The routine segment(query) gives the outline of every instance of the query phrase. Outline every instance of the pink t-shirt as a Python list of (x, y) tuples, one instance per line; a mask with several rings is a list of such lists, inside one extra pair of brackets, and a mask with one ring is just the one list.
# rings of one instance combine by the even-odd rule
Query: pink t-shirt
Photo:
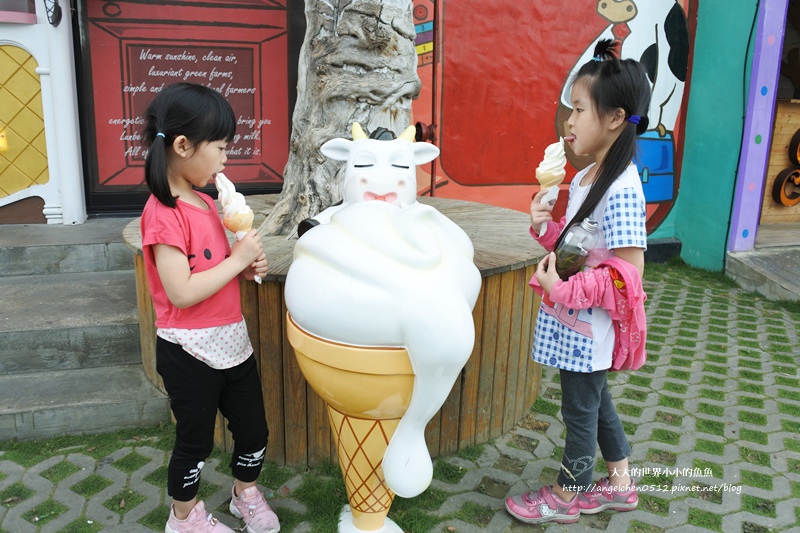
[(179, 200), (174, 209), (164, 205), (151, 195), (144, 208), (141, 219), (141, 233), (146, 272), (156, 315), (155, 325), (160, 328), (194, 329), (221, 326), (236, 323), (242, 320), (238, 277), (234, 278), (214, 295), (195, 305), (184, 309), (179, 309), (170, 302), (163, 288), (154, 259), (152, 245), (157, 244), (171, 245), (181, 250), (188, 258), (192, 273), (202, 272), (217, 265), (230, 255), (231, 250), (214, 201), (208, 195), (197, 192), (209, 207), (205, 210)]

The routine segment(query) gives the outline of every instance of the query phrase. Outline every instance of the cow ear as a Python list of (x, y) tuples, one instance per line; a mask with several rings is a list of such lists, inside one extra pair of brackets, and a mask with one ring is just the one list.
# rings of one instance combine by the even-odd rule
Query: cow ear
[(438, 156), (440, 152), (438, 148), (434, 145), (426, 142), (413, 142), (414, 160), (415, 165), (419, 165), (430, 162)]
[(351, 147), (353, 141), (342, 138), (334, 138), (322, 144), (320, 151), (328, 158), (340, 161), (347, 161), (348, 159)]

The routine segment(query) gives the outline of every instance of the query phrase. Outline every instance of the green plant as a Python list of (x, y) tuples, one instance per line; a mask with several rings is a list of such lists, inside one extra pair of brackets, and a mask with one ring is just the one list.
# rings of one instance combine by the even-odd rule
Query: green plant
[(145, 496), (139, 493), (129, 489), (126, 489), (105, 501), (103, 506), (116, 513), (123, 515), (125, 514), (146, 500)]
[(766, 445), (768, 444), (768, 435), (764, 432), (753, 430), (746, 428), (742, 428), (740, 431), (740, 439), (759, 444)]
[(743, 484), (770, 491), (773, 490), (773, 479), (769, 475), (747, 470), (741, 470), (741, 480)]
[(66, 506), (61, 503), (51, 499), (48, 499), (29, 511), (22, 514), (22, 518), (39, 527), (47, 523), (56, 518), (68, 510)]
[(724, 444), (717, 442), (698, 438), (695, 443), (695, 449), (698, 451), (714, 455), (720, 456), (724, 455)]
[(135, 448), (142, 446), (147, 446), (166, 451), (172, 449), (174, 442), (174, 428), (171, 424), (152, 427), (121, 430), (113, 433), (90, 435), (64, 436), (50, 439), (26, 441), (0, 441), (0, 451), (4, 451), (4, 458), (12, 461), (24, 467), (29, 467), (39, 463), (48, 458), (64, 453), (81, 453), (95, 459), (103, 458), (124, 447)]
[(688, 523), (698, 527), (714, 531), (722, 531), (722, 516), (714, 513), (694, 508), (690, 508), (688, 514)]
[(0, 492), (0, 505), (7, 508), (13, 507), (23, 501), (28, 499), (36, 493), (19, 481)]
[(434, 461), (433, 470), (433, 476), (434, 478), (449, 484), (455, 484), (459, 482), (467, 472), (464, 468), (450, 463), (442, 459), (438, 459)]
[(90, 474), (88, 477), (72, 486), (71, 490), (87, 499), (113, 484), (111, 480), (96, 474)]
[(137, 453), (133, 452), (114, 462), (113, 465), (117, 468), (129, 474), (137, 470), (152, 460)]
[(312, 471), (303, 476), (301, 484), (294, 492), (294, 497), (304, 503), (308, 509), (313, 509), (313, 513), (309, 513), (306, 517), (312, 526), (312, 531), (325, 532), (336, 531), (340, 514), (343, 507), (347, 502), (347, 498), (343, 480), (340, 476), (331, 478), (313, 475)]
[[(669, 395), (660, 395), (658, 404), (663, 407), (667, 407), (678, 410), (683, 410), (685, 400), (681, 398), (674, 397)], [(665, 385), (669, 384), (671, 382), (666, 382)]]
[(532, 412), (544, 414), (551, 416), (556, 416), (560, 408), (558, 404), (545, 400), (540, 397), (538, 397), (535, 401), (532, 408)]
[(482, 443), (478, 445), (472, 445), (460, 450), (456, 454), (457, 456), (470, 461), (474, 462), (478, 460), (481, 456), (486, 448)]
[(480, 527), (486, 527), (493, 517), (495, 510), (478, 504), (473, 502), (465, 502), (461, 508), (452, 515), (452, 517)]
[(769, 500), (745, 494), (742, 497), (742, 504), (743, 510), (764, 516), (776, 518), (776, 505), (774, 501)]
[(90, 519), (85, 515), (80, 515), (82, 516), (69, 524), (64, 529), (60, 530), (71, 533), (95, 533), (104, 529), (102, 525)]
[(68, 461), (64, 460), (42, 472), (41, 476), (54, 483), (57, 483), (68, 477), (78, 471), (80, 471), (80, 467)]

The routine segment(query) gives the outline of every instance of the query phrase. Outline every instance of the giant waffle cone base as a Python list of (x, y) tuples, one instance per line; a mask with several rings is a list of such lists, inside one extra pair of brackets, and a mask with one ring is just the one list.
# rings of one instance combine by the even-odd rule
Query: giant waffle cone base
[(289, 316), (287, 320), (287, 335), (294, 349), (299, 366), (309, 384), (326, 403), (352, 515), (352, 522), (357, 531), (383, 531), (394, 495), (385, 483), (382, 462), (388, 444), (410, 401), (414, 379), (413, 371), (406, 350), (401, 348), (363, 347), (340, 344), (320, 339), (299, 328)]

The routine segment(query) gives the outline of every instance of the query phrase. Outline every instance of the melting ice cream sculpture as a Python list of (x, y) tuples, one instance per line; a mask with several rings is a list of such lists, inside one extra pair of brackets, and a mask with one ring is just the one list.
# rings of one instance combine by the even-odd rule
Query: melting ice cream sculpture
[(338, 531), (402, 531), (386, 517), (394, 495), (411, 498), (423, 492), (432, 480), (432, 465), (424, 437), (425, 426), (443, 404), (472, 351), (474, 341), (473, 308), (481, 285), (480, 274), (473, 262), (473, 245), (465, 232), (435, 209), (416, 201), (416, 166), (437, 158), (439, 150), (429, 143), (414, 143), (414, 126), (394, 140), (368, 139), (357, 122), (353, 126), (353, 140), (335, 138), (322, 145), (321, 152), (332, 159), (346, 161), (343, 204), (327, 209), (314, 218), (322, 222), (299, 237), (285, 284), (285, 299), (289, 314), (287, 330), (303, 374), (318, 394), (326, 401), (350, 503), (343, 512)]

